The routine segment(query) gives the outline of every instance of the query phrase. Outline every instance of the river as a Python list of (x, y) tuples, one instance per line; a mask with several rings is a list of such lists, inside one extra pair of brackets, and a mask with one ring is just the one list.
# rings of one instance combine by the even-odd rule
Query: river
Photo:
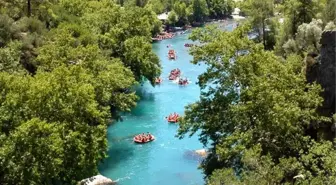
[[(174, 112), (183, 114), (185, 106), (198, 100), (200, 95), (200, 89), (196, 83), (198, 75), (205, 71), (206, 65), (194, 65), (190, 63), (193, 57), (188, 54), (188, 48), (184, 47), (184, 43), (192, 43), (188, 38), (188, 34), (176, 36), (172, 39), (159, 42), (153, 44), (153, 50), (160, 58), (162, 65), (162, 74), (161, 76), (164, 80), (161, 85), (154, 87), (147, 83), (137, 89), (140, 100), (135, 108), (129, 113), (123, 116), (124, 120), (122, 122), (114, 124), (108, 128), (109, 156), (99, 167), (100, 173), (105, 176), (117, 181), (121, 185), (200, 185), (204, 184), (202, 172), (197, 168), (200, 162), (199, 158), (192, 154), (192, 150), (202, 149), (202, 144), (198, 141), (197, 136), (180, 140), (175, 137), (179, 125), (166, 123), (165, 117)], [(186, 77), (192, 82), (183, 88), (168, 80), (169, 73), (173, 68), (178, 68), (182, 71), (182, 76)], [(149, 132), (156, 137), (155, 141), (143, 145), (133, 143), (133, 136), (137, 134)], [(177, 61), (169, 61), (167, 57), (168, 47), (169, 43), (177, 53)], [(233, 25), (229, 25), (227, 29), (231, 30)]]

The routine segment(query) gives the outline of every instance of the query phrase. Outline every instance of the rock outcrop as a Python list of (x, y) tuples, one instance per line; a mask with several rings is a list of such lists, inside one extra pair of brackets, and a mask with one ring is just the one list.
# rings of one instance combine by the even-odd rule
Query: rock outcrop
[(79, 185), (112, 185), (116, 184), (115, 182), (108, 178), (104, 176), (100, 175), (98, 175), (85, 179), (81, 180), (79, 183)]
[[(306, 58), (306, 78), (308, 83), (316, 82), (322, 86), (323, 91), (321, 94), (324, 100), (322, 106), (317, 109), (318, 113), (324, 116), (331, 117), (336, 113), (336, 31), (327, 31), (323, 33), (320, 41), (321, 49), (319, 55), (314, 53), (309, 53)], [(336, 138), (336, 119), (332, 123), (328, 123), (322, 124), (320, 128), (316, 129), (313, 125), (317, 124), (312, 122), (306, 131), (307, 134), (316, 139), (319, 135), (323, 134), (324, 139), (332, 140)]]
[(208, 152), (204, 149), (199, 149), (201, 150), (197, 150), (194, 152), (202, 157), (206, 157), (207, 153)]
[[(309, 83), (316, 82), (322, 86), (323, 90), (321, 95), (324, 99), (323, 104), (318, 110), (319, 113), (324, 116), (331, 117), (335, 112), (336, 81), (335, 77), (336, 69), (336, 54), (335, 56), (336, 50), (336, 31), (327, 31), (322, 33), (322, 37), (320, 42), (321, 46), (319, 57), (317, 59), (315, 54), (308, 54), (307, 58), (307, 63), (306, 74), (307, 80)], [(329, 133), (325, 136), (329, 139), (335, 138), (335, 126), (332, 124), (327, 124), (324, 129), (324, 133)], [(308, 62), (313, 60), (317, 62)]]
[(336, 66), (335, 54), (336, 50), (336, 31), (327, 31), (322, 34), (321, 44), (321, 48), (319, 62), (319, 68), (317, 77), (316, 81), (321, 85), (324, 90), (325, 91), (321, 94), (324, 99), (323, 105), (320, 109), (320, 111), (323, 115), (328, 116), (332, 116), (335, 112), (335, 94), (336, 82), (335, 78)]

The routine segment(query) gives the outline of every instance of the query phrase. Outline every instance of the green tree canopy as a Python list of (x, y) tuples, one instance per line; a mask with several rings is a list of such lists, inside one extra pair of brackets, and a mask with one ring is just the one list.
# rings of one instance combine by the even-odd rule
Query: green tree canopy
[(233, 1), (231, 0), (207, 0), (207, 4), (209, 11), (209, 16), (213, 18), (223, 18), (227, 16), (231, 15), (232, 11), (234, 7), (233, 6)]
[(199, 22), (203, 22), (205, 19), (209, 14), (209, 12), (206, 1), (204, 0), (192, 0), (191, 3), (190, 8), (191, 6), (193, 19), (192, 21)]
[[(27, 1), (6, 1), (0, 0), (0, 13), (0, 87), (0, 159), (0, 180), (2, 184), (76, 184), (79, 180), (98, 174), (97, 167), (100, 161), (106, 157), (107, 145), (106, 133), (108, 124), (119, 117), (119, 112), (128, 111), (136, 104), (137, 96), (130, 90), (143, 76), (153, 83), (155, 77), (160, 75), (160, 66), (158, 57), (153, 53), (150, 43), (151, 36), (161, 31), (161, 23), (152, 10), (138, 7), (121, 7), (110, 0), (82, 0), (40, 1), (30, 0), (31, 12), (30, 17), (25, 17), (26, 12), (20, 13), (25, 8)], [(11, 13), (9, 7), (14, 7)]]
[[(183, 137), (186, 133), (194, 134), (200, 130), (200, 140), (204, 145), (209, 147), (209, 154), (202, 166), (206, 175), (211, 175), (215, 169), (225, 170), (215, 172), (208, 184), (219, 184), (220, 179), (225, 179), (228, 184), (236, 184), (232, 181), (250, 184), (266, 182), (272, 184), (290, 183), (296, 175), (304, 175), (306, 183), (311, 183), (325, 176), (330, 183), (336, 176), (329, 173), (336, 170), (333, 159), (334, 150), (331, 142), (327, 142), (320, 138), (316, 138), (314, 134), (308, 134), (307, 130), (311, 127), (317, 128), (321, 127), (320, 122), (327, 119), (318, 115), (315, 110), (321, 105), (322, 99), (319, 95), (321, 89), (319, 85), (306, 83), (305, 75), (302, 71), (302, 58), (298, 56), (290, 56), (285, 60), (268, 51), (263, 50), (263, 47), (248, 39), (247, 34), (249, 27), (242, 26), (231, 33), (224, 32), (211, 28), (204, 30), (199, 29), (192, 34), (191, 39), (200, 41), (202, 46), (192, 48), (191, 53), (194, 58), (193, 63), (205, 62), (208, 66), (207, 71), (199, 77), (199, 84), (202, 90), (200, 100), (186, 107), (185, 114), (180, 124), (178, 136)], [(322, 160), (315, 161), (316, 152), (321, 152), (321, 150), (326, 151), (325, 156), (328, 165), (323, 165)], [(243, 177), (238, 179), (234, 176)], [(332, 124), (328, 122), (324, 124)]]
[(266, 31), (265, 31), (267, 23), (267, 19), (268, 19), (273, 16), (274, 12), (274, 1), (272, 0), (248, 0), (243, 2), (243, 11), (248, 15), (253, 26), (258, 32), (260, 38), (263, 42), (265, 49), (266, 47)]

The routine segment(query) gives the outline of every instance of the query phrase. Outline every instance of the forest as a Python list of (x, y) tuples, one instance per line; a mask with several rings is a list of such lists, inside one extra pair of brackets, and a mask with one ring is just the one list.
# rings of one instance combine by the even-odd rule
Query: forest
[[(159, 76), (161, 72), (159, 58), (152, 52), (151, 37), (162, 31), (162, 23), (157, 18), (157, 13), (172, 10), (173, 4), (167, 1), (163, 2), (159, 1), (148, 2), (140, 1), (115, 2), (110, 0), (0, 0), (0, 166), (0, 184), (75, 184), (80, 180), (94, 175), (98, 173), (97, 167), (99, 162), (106, 157), (107, 145), (106, 131), (108, 125), (115, 120), (120, 119), (120, 112), (130, 111), (136, 104), (138, 98), (135, 93), (131, 91), (132, 87), (148, 79), (154, 86), (155, 77)], [(190, 11), (195, 12), (195, 20), (203, 21), (204, 6), (198, 7), (205, 1), (195, 0), (188, 3)], [(191, 21), (193, 16), (189, 15)]]
[[(193, 63), (198, 64), (205, 62), (208, 66), (207, 71), (199, 77), (199, 86), (203, 89), (200, 100), (186, 107), (184, 118), (180, 124), (178, 136), (181, 138), (201, 132), (198, 137), (202, 143), (209, 148), (209, 154), (201, 165), (209, 185), (282, 184), (336, 184), (335, 113), (335, 100), (330, 111), (324, 112), (319, 111), (324, 101), (321, 95), (325, 90), (316, 82), (308, 82), (307, 75), (312, 66), (320, 64), (321, 37), (324, 32), (335, 31), (336, 15), (335, 17), (336, 1), (332, 0), (320, 1), (290, 0), (284, 1), (262, 0), (245, 0), (238, 5), (247, 17), (247, 21), (232, 32), (224, 32), (212, 27), (205, 29), (197, 29), (192, 34), (190, 39), (200, 41), (201, 46), (193, 48), (191, 52), (194, 58)], [(335, 40), (329, 40), (329, 45), (333, 46), (326, 55), (335, 56)], [(248, 39), (248, 34), (252, 29), (260, 36), (254, 40)], [(333, 72), (333, 78), (327, 79), (335, 84), (335, 69), (330, 68)], [(331, 62), (335, 63), (335, 57)]]
[(152, 52), (151, 43), (151, 37), (161, 24), (153, 11), (135, 6), (125, 9), (111, 1), (68, 0), (54, 1), (46, 1), (32, 0), (24, 1), (0, 0), (0, 90), (1, 94), (0, 103), (0, 184), (75, 184), (80, 180), (98, 174), (97, 165), (106, 156), (107, 146), (106, 131), (108, 124), (119, 118), (119, 112), (128, 111), (136, 105), (137, 97), (130, 89), (145, 79), (153, 81), (156, 76), (160, 75), (160, 65), (158, 57)]
[[(120, 118), (120, 113), (129, 111), (135, 106), (139, 98), (131, 89), (147, 80), (154, 86), (155, 78), (161, 75), (161, 66), (158, 56), (152, 51), (151, 38), (162, 31), (162, 22), (156, 18), (159, 13), (169, 12), (168, 24), (179, 26), (229, 17), (234, 7), (239, 7), (248, 20), (232, 32), (223, 32), (212, 27), (196, 29), (190, 39), (201, 42), (202, 46), (192, 47), (193, 63), (205, 62), (208, 66), (207, 72), (199, 76), (199, 85), (203, 90), (199, 101), (187, 106), (177, 136), (182, 138), (200, 131), (200, 141), (206, 146), (210, 145), (209, 154), (202, 164), (207, 184), (211, 185), (232, 184), (333, 184), (336, 180), (336, 158), (335, 141), (331, 129), (336, 118), (335, 114), (322, 115), (317, 111), (323, 102), (321, 85), (307, 82), (306, 73), (308, 66), (319, 61), (315, 58), (309, 57), (311, 53), (319, 54), (322, 31), (336, 30), (336, 0), (249, 0), (238, 2), (227, 0), (147, 0), (0, 0), (0, 184), (32, 185), (36, 184), (76, 184), (79, 180), (98, 174), (98, 163), (107, 156), (107, 126)], [(248, 39), (247, 35), (252, 29), (260, 36), (255, 40)], [(236, 51), (247, 51), (246, 55)], [(283, 23), (278, 22), (283, 17)]]

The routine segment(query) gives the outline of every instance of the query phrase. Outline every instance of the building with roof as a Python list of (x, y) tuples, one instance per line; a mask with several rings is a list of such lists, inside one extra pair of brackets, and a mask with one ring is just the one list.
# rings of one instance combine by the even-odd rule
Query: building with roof
[(163, 13), (157, 16), (158, 19), (164, 21), (168, 20), (169, 12), (164, 12), (166, 13)]

